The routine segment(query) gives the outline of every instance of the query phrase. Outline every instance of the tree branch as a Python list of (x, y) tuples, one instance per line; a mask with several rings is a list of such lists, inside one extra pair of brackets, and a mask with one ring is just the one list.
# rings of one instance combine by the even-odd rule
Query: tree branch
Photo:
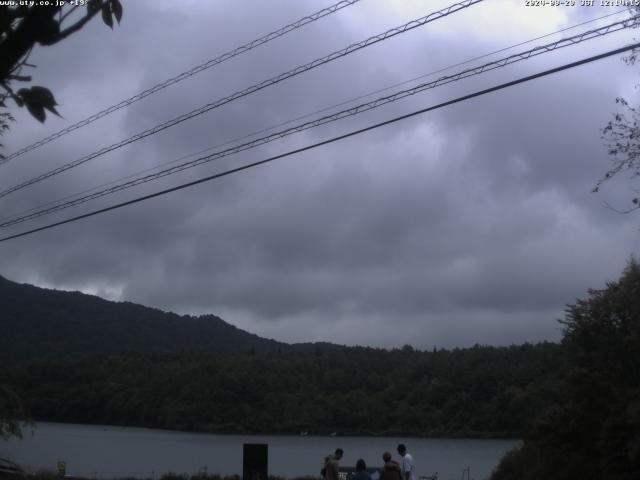
[[(101, 8), (97, 8), (91, 13), (87, 12), (85, 16), (74, 24), (65, 29), (61, 31), (56, 35), (52, 37), (52, 43), (56, 43), (70, 35), (78, 31), (98, 13), (101, 11)], [(104, 5), (104, 1), (101, 5)]]
[(39, 6), (31, 8), (25, 15), (23, 19), (14, 31), (12, 31), (0, 45), (0, 80), (4, 81), (14, 68), (34, 45), (42, 31), (43, 25), (49, 25), (55, 21), (54, 17), (61, 7), (49, 7)]
[(59, 23), (61, 25), (63, 21), (79, 7), (78, 5), (75, 5), (68, 11), (63, 15), (61, 15)]
[(7, 77), (10, 80), (14, 80), (19, 81), (28, 82), (32, 80), (32, 76), (16, 75), (12, 74)]

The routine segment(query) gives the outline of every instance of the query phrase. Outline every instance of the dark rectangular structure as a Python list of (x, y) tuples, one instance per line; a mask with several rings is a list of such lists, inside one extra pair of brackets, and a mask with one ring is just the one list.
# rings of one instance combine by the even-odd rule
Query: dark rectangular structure
[(268, 476), (268, 444), (243, 444), (243, 480), (267, 480)]

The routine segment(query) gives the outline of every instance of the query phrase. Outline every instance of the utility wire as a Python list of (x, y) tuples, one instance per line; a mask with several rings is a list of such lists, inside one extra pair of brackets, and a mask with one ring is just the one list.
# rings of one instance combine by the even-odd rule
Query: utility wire
[(202, 157), (126, 182), (47, 208), (0, 223), (0, 228), (4, 228), (75, 206), (167, 176), (231, 155), (254, 148), (290, 135), (362, 113), (433, 88), (474, 76), (565, 47), (575, 45), (587, 40), (600, 37), (630, 27), (640, 16), (616, 22), (600, 28), (591, 30), (519, 53), (514, 54), (480, 66), (464, 70), (455, 74), (441, 77), (434, 81), (420, 84), (409, 89), (402, 90), (387, 96), (365, 103), (291, 127), (281, 131)]
[(431, 22), (483, 1), (484, 0), (464, 0), (439, 11), (435, 12), (359, 42), (352, 44), (347, 47), (259, 83), (208, 104), (128, 138), (73, 161), (0, 192), (0, 198), (33, 184), (41, 181), (85, 163), (95, 158), (146, 137), (152, 135), (240, 98), (246, 96), (295, 76), (372, 45)]
[(595, 22), (613, 16), (628, 12), (626, 8), (598, 17), (515, 44), (451, 65), (439, 69), (402, 82), (391, 85), (323, 108), (266, 128), (225, 141), (203, 149), (137, 172), (116, 179), (46, 203), (0, 218), (0, 223), (55, 204), (117, 183), (158, 169), (202, 154), (227, 145), (256, 136), (313, 116), (392, 89), (401, 86), (450, 70), (456, 67), (468, 64), (520, 46)]
[(231, 169), (203, 178), (107, 207), (16, 234), (0, 238), (0, 242), (3, 242), (100, 214), (167, 194), (209, 181), (227, 176), (236, 173), (286, 157), (300, 153), (342, 140), (431, 111), (520, 84), (573, 68), (622, 53), (640, 47), (640, 43), (633, 44), (547, 70), (466, 95), (432, 106), (403, 115), (328, 139), (255, 162)]
[(118, 103), (88, 117), (53, 134), (21, 149), (0, 160), (0, 166), (23, 154), (38, 148), (50, 142), (116, 111), (126, 107), (144, 98), (201, 72), (278, 38), (306, 25), (356, 3), (361, 0), (342, 0), (337, 3), (296, 21), (281, 28), (210, 60), (187, 71), (181, 73)]

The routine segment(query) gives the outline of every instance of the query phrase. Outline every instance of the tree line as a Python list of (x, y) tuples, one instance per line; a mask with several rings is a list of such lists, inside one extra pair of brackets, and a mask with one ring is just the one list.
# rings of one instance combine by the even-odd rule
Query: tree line
[(5, 380), (23, 400), (26, 409), (35, 420), (141, 426), (211, 432), (289, 433), (375, 435), (514, 437), (522, 435), (530, 419), (545, 409), (559, 393), (561, 365), (565, 362), (565, 350), (555, 343), (542, 343), (507, 347), (476, 346), (468, 349), (417, 351), (409, 346), (391, 351), (357, 347), (334, 350), (317, 347), (313, 353), (251, 351), (231, 354), (215, 354), (199, 352), (126, 354), (70, 361), (47, 360), (9, 366), (2, 372)]

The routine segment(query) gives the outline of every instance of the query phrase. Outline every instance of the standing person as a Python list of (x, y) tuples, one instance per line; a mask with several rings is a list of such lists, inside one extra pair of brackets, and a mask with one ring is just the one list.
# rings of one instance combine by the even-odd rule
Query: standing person
[(399, 444), (397, 448), (398, 453), (403, 457), (402, 464), (402, 474), (403, 480), (416, 480), (415, 471), (415, 464), (412, 456), (408, 453), (405, 444)]
[(334, 454), (328, 456), (323, 469), (323, 480), (339, 480), (339, 462), (343, 455), (343, 451), (341, 448), (337, 448)]
[(388, 452), (384, 452), (383, 455), (384, 466), (380, 476), (379, 480), (404, 480), (402, 476), (401, 470), (399, 465), (397, 461), (392, 460), (392, 455)]

